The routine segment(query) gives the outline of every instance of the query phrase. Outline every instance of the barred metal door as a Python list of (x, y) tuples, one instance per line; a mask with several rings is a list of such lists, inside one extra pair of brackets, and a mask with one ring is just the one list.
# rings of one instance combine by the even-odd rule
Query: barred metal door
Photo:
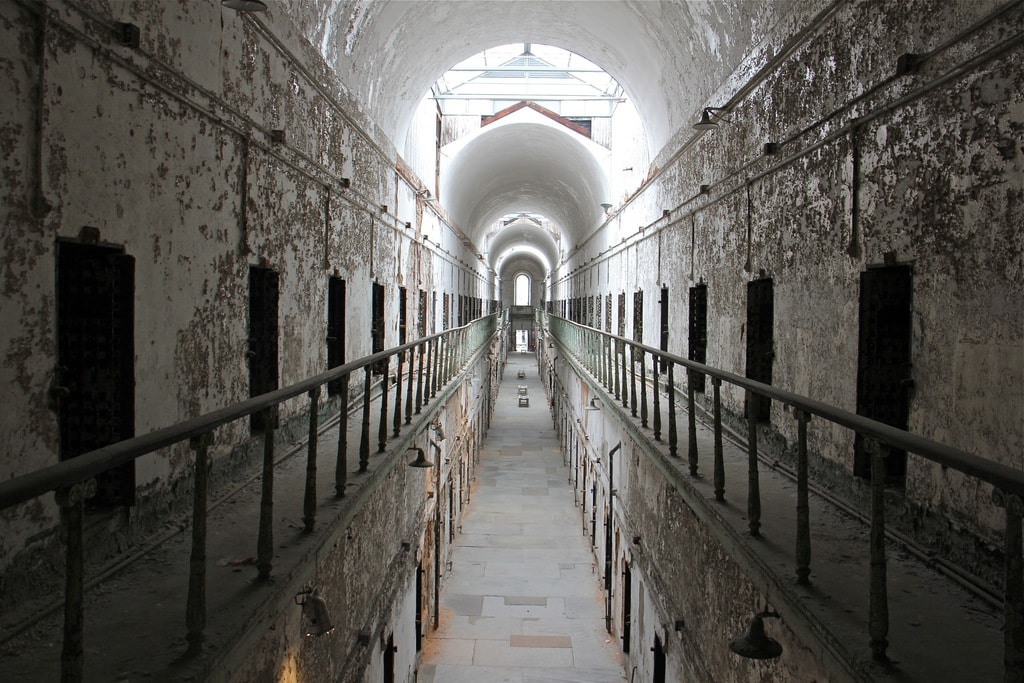
[[(702, 283), (690, 288), (689, 295), (688, 358), (697, 362), (706, 363), (707, 333), (707, 285)], [(705, 391), (705, 375), (694, 378), (694, 387), (696, 391)]]
[[(119, 249), (60, 241), (57, 256), (57, 310), (59, 387), (56, 393), (59, 416), (60, 458), (66, 460), (90, 451), (134, 436), (134, 259)], [(135, 462), (130, 462), (97, 475), (98, 492), (90, 503), (97, 506), (132, 505), (135, 499)]]
[[(911, 374), (911, 327), (912, 271), (909, 265), (872, 268), (861, 274), (859, 340), (857, 390), (857, 413), (901, 429), (906, 429), (908, 425), (910, 391), (912, 387)], [(902, 484), (906, 469), (906, 452), (894, 450), (886, 459), (887, 474), (894, 484)], [(855, 442), (855, 475), (870, 477), (870, 459), (864, 452), (859, 433)]]
[[(343, 365), (345, 361), (346, 331), (346, 281), (338, 277), (330, 277), (328, 285), (327, 322), (327, 359), (328, 369)], [(342, 383), (339, 379), (328, 383), (328, 393), (334, 396), (342, 391)]]
[[(272, 391), (278, 388), (278, 316), (279, 282), (278, 273), (268, 268), (251, 266), (249, 272), (249, 380), (251, 397)], [(250, 424), (252, 431), (261, 431), (267, 427), (264, 423), (264, 415), (260, 412), (250, 415)]]
[[(774, 340), (773, 331), (774, 325), (773, 282), (772, 278), (762, 278), (748, 283), (747, 316), (746, 377), (767, 384), (771, 384), (774, 355)], [(770, 401), (764, 397), (759, 397), (756, 417), (758, 421), (767, 422), (770, 418)]]

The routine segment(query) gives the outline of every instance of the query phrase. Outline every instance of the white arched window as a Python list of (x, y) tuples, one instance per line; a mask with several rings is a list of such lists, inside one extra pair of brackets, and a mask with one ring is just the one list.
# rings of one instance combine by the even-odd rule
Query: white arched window
[(514, 306), (527, 306), (531, 305), (531, 279), (529, 275), (525, 273), (519, 273), (514, 280)]

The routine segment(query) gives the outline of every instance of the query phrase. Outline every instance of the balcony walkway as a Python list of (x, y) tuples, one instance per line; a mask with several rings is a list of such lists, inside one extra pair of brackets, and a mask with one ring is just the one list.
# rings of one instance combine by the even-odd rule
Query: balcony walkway
[[(589, 541), (583, 536), (569, 481), (570, 470), (564, 464), (533, 354), (512, 353), (509, 358), (495, 408), (494, 418), (482, 450), (469, 503), (463, 513), (461, 533), (455, 539), (451, 566), (442, 579), (440, 626), (427, 636), (419, 670), (418, 683), (539, 682), (617, 683), (625, 681), (619, 640), (605, 631), (603, 597)], [(517, 386), (526, 385), (530, 406), (519, 407)], [(519, 370), (525, 371), (525, 379), (516, 378)]]

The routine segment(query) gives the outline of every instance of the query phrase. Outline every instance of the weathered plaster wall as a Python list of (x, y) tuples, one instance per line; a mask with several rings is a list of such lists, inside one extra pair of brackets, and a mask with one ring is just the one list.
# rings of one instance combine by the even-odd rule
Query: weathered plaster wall
[[(409, 325), (415, 331), (419, 290), (494, 297), (484, 268), (438, 212), (416, 197), (419, 181), (396, 170), (395, 154), (283, 12), (250, 17), (211, 3), (48, 3), (47, 9), (13, 0), (0, 1), (0, 63), (6, 91), (0, 106), (3, 235), (0, 352), (0, 443), (7, 444), (0, 477), (9, 478), (58, 462), (58, 431), (48, 392), (56, 379), (55, 256), (58, 239), (77, 240), (84, 225), (99, 229), (101, 243), (122, 246), (135, 260), (135, 424), (137, 435), (248, 398), (248, 267), (262, 264), (280, 273), (279, 373), (282, 386), (325, 369), (326, 282), (331, 274), (347, 280), (347, 359), (370, 353), (370, 287), (373, 278), (386, 285), (386, 346), (398, 344), (398, 286), (409, 287)], [(178, 503), (187, 491), (192, 457), (180, 446), (137, 462), (138, 505), (112, 526), (125, 545), (158, 513)], [(21, 563), (53, 536), (58, 514), (49, 495), (1, 513), (0, 567)], [(243, 421), (216, 430), (215, 459), (235, 463), (234, 449), (249, 439), (248, 425)], [(130, 21), (140, 29), (140, 48), (119, 45), (112, 30), (114, 21)], [(283, 421), (301, 416), (304, 400), (284, 405)], [(284, 130), (284, 142), (275, 141), (272, 130)]]
[[(666, 283), (671, 295), (670, 351), (687, 352), (688, 288), (701, 281), (708, 283), (708, 363), (742, 375), (745, 367), (746, 282), (762, 274), (775, 280), (775, 385), (850, 410), (856, 408), (859, 273), (889, 258), (914, 267), (911, 431), (1019, 469), (1024, 466), (1024, 249), (1020, 238), (1024, 192), (1024, 105), (1019, 32), (1024, 21), (1019, 5), (997, 17), (1001, 2), (952, 3), (921, 0), (908, 4), (847, 2), (784, 54), (785, 32), (758, 48), (706, 105), (731, 107), (719, 129), (680, 140), (659, 154), (657, 174), (554, 278), (554, 299), (598, 293), (627, 293), (626, 332), (631, 333), (633, 290), (644, 290), (645, 344), (658, 346), (658, 288)], [(1001, 534), (1003, 516), (983, 487), (911, 455), (901, 520), (930, 534), (966, 526), (986, 541)], [(810, 445), (836, 484), (852, 488), (853, 435), (817, 419), (810, 424)], [(772, 427), (790, 444), (795, 438), (796, 422), (777, 405), (772, 407)], [(897, 57), (907, 52), (928, 56), (915, 74), (896, 76)], [(723, 387), (723, 402), (736, 413), (742, 411), (742, 394)], [(778, 143), (777, 154), (765, 155), (766, 142)], [(989, 15), (995, 16), (972, 32), (967, 29)], [(612, 278), (606, 285), (600, 275), (606, 267)], [(600, 237), (622, 233), (627, 241)], [(753, 78), (767, 64), (763, 78)]]

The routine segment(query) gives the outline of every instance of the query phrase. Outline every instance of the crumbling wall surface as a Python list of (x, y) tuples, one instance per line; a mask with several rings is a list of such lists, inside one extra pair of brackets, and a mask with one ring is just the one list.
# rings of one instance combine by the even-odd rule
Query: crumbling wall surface
[[(752, 51), (749, 59), (705, 106), (728, 106), (715, 131), (689, 131), (689, 138), (657, 157), (668, 165), (615, 215), (615, 226), (645, 226), (588, 267), (581, 253), (571, 297), (586, 291), (587, 271), (612, 266), (611, 291), (644, 289), (646, 300), (668, 277), (672, 294), (670, 350), (686, 355), (687, 288), (703, 280), (708, 286), (708, 364), (742, 375), (746, 371), (747, 282), (763, 276), (774, 281), (774, 385), (853, 412), (857, 409), (859, 302), (862, 272), (887, 264), (907, 264), (912, 268), (911, 359), (908, 375), (910, 431), (1019, 470), (1024, 468), (1024, 248), (1020, 235), (1024, 217), (1024, 73), (1019, 36), (1024, 16), (1019, 4), (917, 0), (911, 3), (842, 2), (817, 25), (793, 40), (792, 52)], [(944, 533), (966, 528), (984, 544), (1002, 545), (1003, 511), (991, 504), (991, 487), (910, 454), (895, 521), (942, 549), (957, 542)], [(858, 497), (864, 490), (853, 476), (854, 438), (850, 431), (815, 418), (808, 427), (815, 468), (837, 489)], [(774, 403), (769, 427), (783, 450), (792, 450), (798, 426), (790, 413)], [(723, 404), (742, 415), (743, 392), (723, 386)], [(657, 325), (646, 324), (644, 343), (658, 346)], [(690, 261), (676, 256), (693, 232)], [(655, 255), (642, 244), (660, 245)]]
[[(460, 284), (476, 295), (477, 280), (459, 274), (476, 268), (444, 258), (435, 247), (420, 246), (414, 264), (403, 246), (428, 221), (435, 236), (452, 230), (436, 212), (418, 212), (410, 181), (395, 173), (394, 151), (348, 97), (345, 89), (281, 10), (250, 17), (216, 3), (24, 2), (0, 0), (0, 64), (5, 92), (0, 99), (1, 246), (0, 305), (5, 323), (0, 330), (0, 444), (5, 444), (0, 479), (13, 478), (60, 461), (57, 403), (56, 256), (58, 242), (93, 240), (122, 249), (134, 259), (135, 433), (140, 434), (249, 398), (248, 270), (252, 265), (276, 270), (280, 279), (278, 372), (281, 387), (326, 369), (326, 301), (329, 275), (347, 280), (347, 360), (370, 353), (370, 285), (373, 277), (386, 284), (387, 346), (397, 344), (397, 283), (409, 282), (429, 291), (450, 291)], [(190, 499), (192, 456), (184, 443), (136, 462), (136, 506), (100, 518), (89, 559), (99, 561), (129, 545)], [(51, 495), (0, 512), (0, 568), (5, 568), (0, 603), (25, 594), (26, 581), (59, 581), (62, 568), (55, 529), (59, 517)], [(212, 448), (214, 477), (233, 476), (256, 452), (247, 419), (216, 429)], [(299, 422), (309, 402), (304, 397), (282, 405), (282, 426)], [(138, 29), (138, 46), (122, 42), (122, 21)], [(396, 215), (399, 195), (409, 216)], [(410, 302), (410, 321), (419, 308)]]

